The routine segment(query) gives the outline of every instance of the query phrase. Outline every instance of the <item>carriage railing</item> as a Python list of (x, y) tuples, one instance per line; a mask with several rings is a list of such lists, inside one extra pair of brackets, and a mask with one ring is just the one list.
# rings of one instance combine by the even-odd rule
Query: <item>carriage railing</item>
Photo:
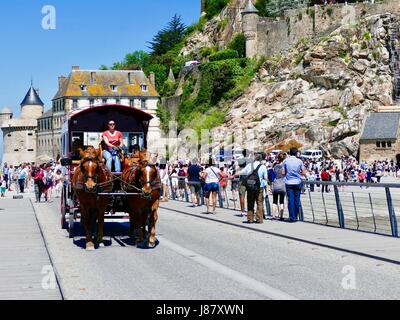
[[(400, 211), (400, 184), (370, 183), (354, 183), (320, 182), (304, 182), (301, 195), (301, 204), (299, 216), (300, 221), (317, 224), (390, 236), (399, 237), (398, 215)], [(231, 209), (237, 211), (241, 210), (238, 190), (232, 187), (232, 183), (240, 187), (240, 180), (236, 179), (227, 179), (228, 183), (226, 188), (220, 188), (218, 192), (218, 204), (219, 208)], [(176, 201), (191, 202), (190, 190), (187, 181), (184, 177), (169, 177), (169, 198)], [(264, 189), (263, 209), (267, 217), (272, 217), (274, 212), (273, 199), (270, 185)], [(201, 205), (205, 204), (205, 191), (201, 187)], [(285, 203), (285, 214), (287, 218), (287, 197)], [(247, 202), (245, 197), (244, 206)]]

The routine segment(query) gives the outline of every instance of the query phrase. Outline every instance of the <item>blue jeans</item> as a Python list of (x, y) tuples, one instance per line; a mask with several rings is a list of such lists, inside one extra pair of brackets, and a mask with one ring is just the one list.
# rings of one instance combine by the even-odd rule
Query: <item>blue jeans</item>
[(286, 185), (286, 189), (288, 197), (288, 201), (289, 219), (294, 221), (298, 221), (298, 216), (300, 212), (300, 201), (302, 186), (301, 184), (297, 185)]
[(121, 164), (120, 157), (119, 155), (115, 155), (113, 156), (111, 152), (107, 150), (104, 150), (103, 152), (103, 156), (106, 161), (106, 165), (109, 170), (112, 171), (112, 163), (114, 160), (115, 172), (121, 172)]

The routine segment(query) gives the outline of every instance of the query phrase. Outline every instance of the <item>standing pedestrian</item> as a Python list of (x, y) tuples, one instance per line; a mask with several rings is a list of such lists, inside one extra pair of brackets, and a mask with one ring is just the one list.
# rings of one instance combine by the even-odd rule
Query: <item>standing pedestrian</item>
[(9, 171), (10, 169), (7, 163), (8, 162), (5, 162), (3, 168), (3, 179), (6, 183), (6, 188), (8, 188), (9, 180)]
[(302, 183), (302, 176), (306, 176), (306, 171), (303, 162), (295, 156), (299, 153), (298, 152), (297, 148), (292, 148), (289, 153), (289, 158), (285, 160), (283, 166), (282, 175), (285, 176), (286, 190), (288, 197), (289, 222), (297, 222), (300, 209), (300, 202)]
[(20, 193), (25, 193), (25, 182), (28, 175), (28, 170), (25, 164), (26, 163), (22, 164), (20, 168), (19, 173), (18, 181), (20, 189)]
[(210, 207), (210, 196), (212, 193), (213, 207), (213, 214), (216, 214), (216, 209), (217, 195), (219, 191), (220, 172), (219, 168), (216, 167), (212, 159), (210, 159), (210, 161), (206, 169), (203, 173), (203, 176), (205, 180), (205, 194), (207, 210), (207, 214), (211, 214)]
[(281, 221), (285, 220), (283, 219), (284, 207), (284, 203), (286, 195), (286, 190), (285, 179), (282, 173), (284, 157), (282, 153), (277, 156), (277, 161), (274, 167), (274, 180), (272, 183), (273, 205), (273, 218)]
[(44, 176), (44, 172), (41, 166), (37, 166), (35, 169), (33, 176), (34, 180), (35, 190), (36, 202), (39, 203), (40, 203), (41, 199), (41, 196), (43, 192), (44, 182), (43, 183)]
[(241, 174), (246, 176), (244, 183), (246, 188), (247, 194), (247, 207), (248, 211), (247, 216), (247, 222), (251, 224), (254, 222), (255, 204), (257, 204), (256, 219), (256, 223), (262, 224), (264, 219), (263, 206), (264, 187), (268, 186), (267, 185), (268, 179), (268, 171), (266, 167), (261, 163), (262, 157), (261, 153), (254, 156), (254, 161), (252, 161), (242, 170)]
[(192, 205), (193, 207), (200, 206), (201, 204), (201, 182), (200, 178), (201, 168), (197, 163), (197, 159), (193, 159), (193, 161), (189, 164), (188, 171), (188, 182), (190, 190)]

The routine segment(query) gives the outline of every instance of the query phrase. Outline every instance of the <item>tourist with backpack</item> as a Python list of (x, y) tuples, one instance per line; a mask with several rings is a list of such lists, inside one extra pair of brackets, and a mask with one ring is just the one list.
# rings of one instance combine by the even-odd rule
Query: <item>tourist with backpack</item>
[(282, 174), (283, 165), (282, 164), (284, 160), (284, 155), (280, 153), (277, 157), (277, 160), (273, 168), (274, 172), (273, 177), (272, 187), (273, 201), (273, 219), (278, 219), (283, 222), (284, 204), (286, 193), (285, 177)]
[(255, 204), (257, 203), (256, 219), (256, 223), (262, 224), (264, 219), (263, 206), (263, 201), (264, 197), (263, 190), (267, 186), (268, 178), (268, 171), (265, 165), (261, 164), (262, 158), (262, 154), (256, 154), (253, 161), (247, 165), (241, 173), (243, 175), (247, 176), (244, 181), (244, 185), (246, 189), (247, 193), (247, 207), (248, 211), (247, 218), (247, 222), (251, 224), (254, 220)]
[(289, 222), (297, 222), (300, 211), (300, 201), (302, 186), (302, 176), (305, 177), (306, 175), (306, 171), (302, 160), (297, 157), (298, 152), (297, 148), (291, 148), (289, 155), (290, 155), (288, 159), (286, 159), (283, 165), (282, 175), (285, 176), (286, 190), (288, 198)]

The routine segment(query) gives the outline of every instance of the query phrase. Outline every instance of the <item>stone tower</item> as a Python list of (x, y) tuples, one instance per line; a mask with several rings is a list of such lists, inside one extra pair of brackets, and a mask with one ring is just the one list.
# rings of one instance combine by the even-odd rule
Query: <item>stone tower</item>
[(44, 108), (44, 104), (40, 98), (37, 92), (33, 87), (32, 84), (29, 90), (21, 104), (21, 114), (20, 118), (23, 119), (35, 119), (35, 120), (39, 118), (43, 115)]
[(258, 11), (253, 4), (252, 0), (248, 0), (248, 3), (246, 7), (242, 12), (242, 29), (244, 34), (246, 38), (246, 57), (251, 58), (257, 56), (258, 47), (257, 38), (257, 28), (259, 21), (259, 16)]
[(2, 123), (7, 121), (11, 119), (12, 119), (13, 115), (12, 111), (9, 108), (5, 107), (0, 112), (0, 128), (2, 124)]

